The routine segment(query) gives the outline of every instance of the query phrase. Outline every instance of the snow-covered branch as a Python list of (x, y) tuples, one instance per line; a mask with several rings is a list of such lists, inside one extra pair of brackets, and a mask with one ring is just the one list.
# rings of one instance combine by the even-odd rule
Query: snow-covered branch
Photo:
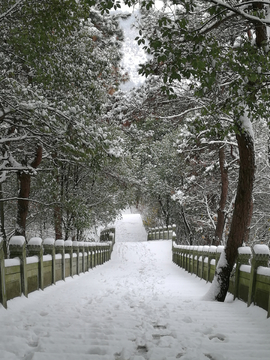
[[(253, 23), (259, 23), (267, 25), (270, 25), (270, 20), (265, 18), (261, 18), (257, 16), (251, 15), (245, 12), (244, 9), (248, 8), (248, 6), (254, 3), (256, 2), (252, 1), (244, 2), (239, 4), (231, 5), (227, 2), (222, 0), (209, 0), (214, 4), (220, 6), (236, 14), (237, 14)], [(260, 3), (269, 5), (270, 3), (269, 1), (255, 1), (257, 2), (256, 3)]]
[(195, 111), (200, 110), (205, 107), (203, 106), (199, 106), (201, 107), (197, 107), (185, 110), (185, 111), (179, 114), (168, 116), (163, 117), (161, 116), (157, 117), (160, 119), (171, 119), (179, 117), (182, 117), (186, 115), (191, 112)]
[(18, 0), (14, 5), (10, 7), (7, 11), (0, 15), (0, 21), (1, 21), (13, 12), (17, 11), (17, 7), (25, 1), (26, 0)]

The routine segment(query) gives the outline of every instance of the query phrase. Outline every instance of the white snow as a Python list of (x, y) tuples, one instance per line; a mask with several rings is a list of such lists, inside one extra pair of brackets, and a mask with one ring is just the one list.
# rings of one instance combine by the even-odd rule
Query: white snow
[(23, 246), (25, 243), (25, 238), (22, 236), (12, 236), (10, 240), (10, 243), (8, 244), (12, 245)]
[(223, 252), (225, 247), (223, 245), (219, 245), (218, 247), (217, 245), (217, 253), (222, 253)]
[(64, 240), (60, 239), (59, 239), (55, 241), (55, 246), (63, 247), (64, 245)]
[(30, 239), (28, 243), (28, 245), (41, 246), (42, 242), (42, 239), (39, 237), (34, 237)]
[(252, 253), (251, 248), (247, 246), (243, 246), (245, 247), (239, 247), (238, 250), (238, 254), (245, 255), (243, 254), (247, 255), (251, 255)]
[(72, 242), (72, 240), (66, 240), (64, 244), (66, 248), (67, 245), (69, 247), (73, 245)]
[(122, 215), (122, 219), (121, 220), (117, 220), (115, 224), (115, 233), (116, 241), (119, 242), (131, 242), (146, 241), (147, 239), (147, 234), (142, 222), (141, 215), (139, 214), (127, 214), (127, 213)]
[(52, 255), (48, 254), (46, 255), (44, 255), (43, 258), (43, 262), (50, 261), (52, 261)]
[(249, 265), (242, 264), (240, 267), (240, 271), (246, 272), (247, 273), (251, 273), (251, 266)]
[(26, 262), (27, 264), (38, 263), (39, 261), (39, 260), (38, 256), (34, 255), (35, 256), (28, 257), (26, 258)]
[(210, 246), (209, 247), (209, 253), (216, 253), (217, 251), (217, 247), (212, 245)]
[(263, 244), (256, 244), (255, 246), (254, 244), (253, 250), (255, 254), (265, 255), (269, 255), (269, 249), (267, 245)]
[(249, 307), (241, 301), (233, 301), (232, 296), (228, 296), (225, 303), (202, 301), (203, 296), (211, 285), (173, 264), (171, 260), (171, 241), (142, 241), (139, 235), (143, 235), (141, 219), (138, 214), (128, 214), (116, 223), (116, 242), (110, 261), (87, 272), (59, 282), (45, 289), (29, 294), (28, 299), (21, 297), (8, 301), (8, 309), (0, 308), (0, 360), (171, 360), (175, 359), (188, 360), (268, 360), (270, 352), (270, 319), (267, 319), (265, 311), (253, 305)]
[(54, 245), (55, 243), (55, 239), (53, 238), (45, 238), (43, 242), (44, 245)]
[(18, 257), (14, 257), (16, 258), (9, 259), (5, 259), (5, 267), (9, 267), (16, 266), (20, 265), (20, 258)]
[(141, 46), (140, 47), (135, 39), (139, 34), (138, 30), (135, 26), (136, 22), (136, 18), (139, 14), (138, 8), (131, 8), (122, 6), (122, 10), (117, 12), (129, 13), (131, 15), (126, 19), (121, 19), (119, 22), (123, 30), (124, 34), (124, 41), (122, 49), (123, 57), (121, 61), (121, 65), (126, 73), (127, 71), (129, 75), (129, 81), (121, 85), (121, 89), (124, 91), (128, 91), (143, 84), (146, 78), (138, 73), (139, 65), (145, 63), (148, 57), (146, 53)]
[(259, 266), (257, 269), (257, 274), (266, 276), (270, 277), (270, 268), (266, 267)]
[(244, 111), (243, 115), (240, 116), (239, 119), (241, 123), (242, 128), (253, 140), (254, 138), (254, 133), (252, 125), (250, 118), (250, 116), (247, 109), (244, 109)]

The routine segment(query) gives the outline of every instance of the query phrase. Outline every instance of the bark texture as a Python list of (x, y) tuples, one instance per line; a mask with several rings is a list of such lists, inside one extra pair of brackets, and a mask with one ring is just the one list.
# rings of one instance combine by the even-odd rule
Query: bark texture
[(218, 211), (217, 212), (217, 223), (215, 233), (214, 245), (218, 246), (221, 242), (225, 224), (226, 217), (225, 216), (225, 209), (227, 198), (229, 181), (228, 178), (228, 170), (225, 164), (225, 148), (224, 146), (220, 148), (219, 149), (219, 161), (221, 177), (221, 194)]
[[(31, 170), (27, 171), (22, 171), (18, 172), (19, 192), (18, 196), (17, 211), (17, 220), (15, 232), (15, 235), (21, 235), (25, 237), (26, 226), (26, 222), (29, 208), (29, 200), (31, 181)], [(35, 158), (34, 159), (30, 166), (35, 169), (38, 167), (42, 159), (42, 147), (38, 146), (36, 150)]]

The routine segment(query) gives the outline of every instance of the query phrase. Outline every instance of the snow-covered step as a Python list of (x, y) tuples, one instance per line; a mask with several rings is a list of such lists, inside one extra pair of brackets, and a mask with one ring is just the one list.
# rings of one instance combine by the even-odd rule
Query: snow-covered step
[(210, 285), (174, 265), (171, 260), (171, 241), (153, 241), (149, 242), (117, 242), (113, 252), (112, 260), (79, 277), (68, 279), (42, 291), (31, 293), (27, 299), (23, 297), (9, 301), (8, 310), (0, 308), (0, 360), (179, 360), (269, 360), (270, 348), (269, 336), (270, 332), (270, 323), (265, 311), (253, 305), (248, 307), (240, 301), (232, 301), (232, 297), (228, 297), (225, 303), (210, 302), (201, 300)]

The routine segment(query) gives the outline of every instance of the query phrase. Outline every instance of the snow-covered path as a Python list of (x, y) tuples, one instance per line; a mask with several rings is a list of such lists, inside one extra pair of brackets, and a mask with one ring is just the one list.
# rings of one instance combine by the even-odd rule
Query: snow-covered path
[(151, 242), (116, 242), (111, 261), (73, 279), (69, 278), (41, 291), (30, 294), (28, 299), (18, 298), (8, 302), (8, 311), (0, 307), (0, 360), (7, 360), (167, 360), (177, 359), (186, 360), (252, 360), (256, 359), (268, 360), (270, 353), (270, 319), (266, 319), (266, 312), (254, 306), (248, 307), (240, 301), (233, 302), (229, 300), (223, 304), (204, 301), (200, 300), (210, 285), (177, 267), (171, 260), (171, 241), (153, 241)]

